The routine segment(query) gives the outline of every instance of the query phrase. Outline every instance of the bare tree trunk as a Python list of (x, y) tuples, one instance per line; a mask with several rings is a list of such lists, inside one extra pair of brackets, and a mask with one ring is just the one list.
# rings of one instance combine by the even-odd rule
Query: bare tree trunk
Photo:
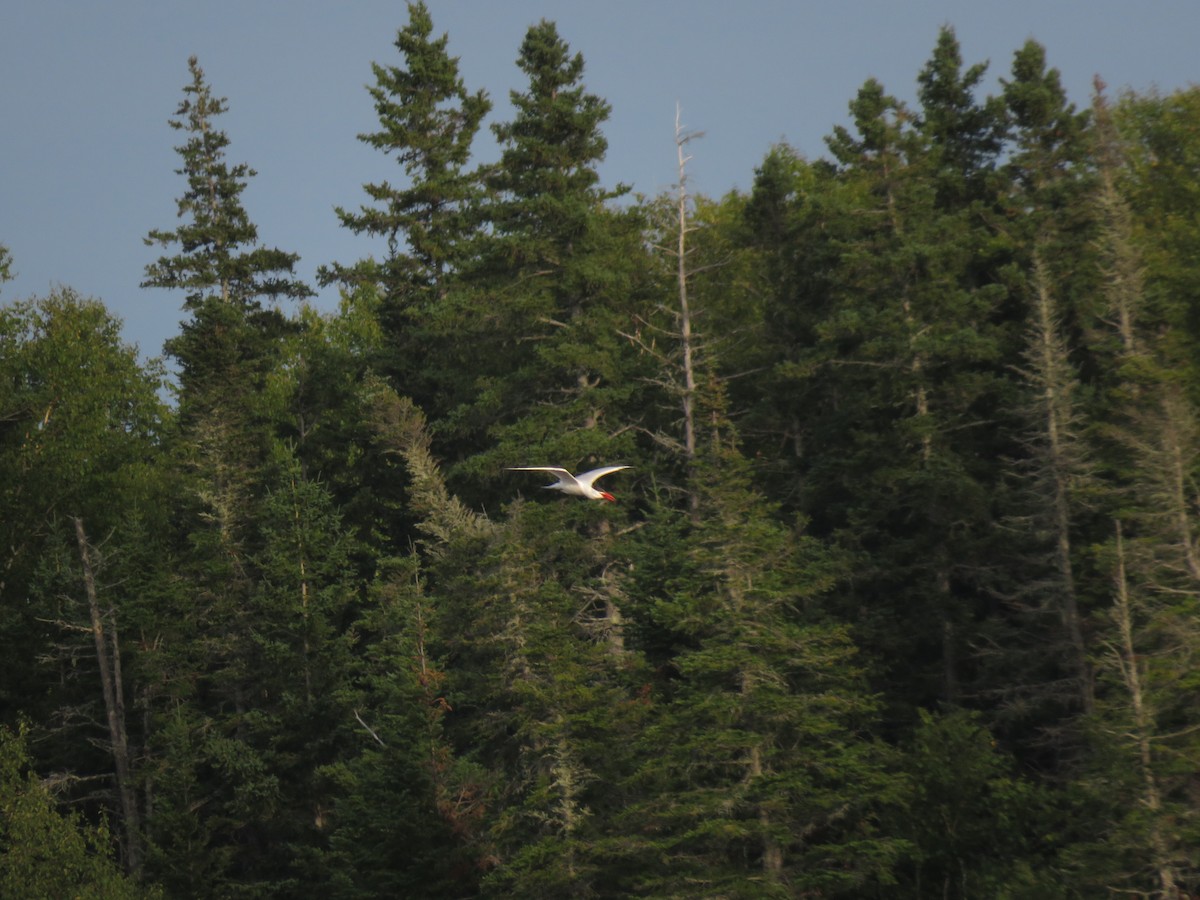
[[(909, 330), (912, 353), (910, 368), (915, 384), (913, 400), (916, 417), (926, 420), (930, 413), (928, 391), (924, 382), (924, 373), (925, 363), (924, 354), (915, 347), (918, 334), (918, 327), (910, 299), (906, 296), (902, 302), (902, 306), (906, 326)], [(921, 446), (921, 459), (927, 466), (930, 462), (932, 455), (932, 435), (927, 427), (922, 429)]]
[[(603, 606), (603, 633), (609, 655), (617, 660), (624, 659), (626, 652), (624, 633), (624, 619), (621, 609), (622, 591), (618, 580), (610, 575), (609, 564), (605, 564), (600, 574), (600, 586), (597, 590)], [(608, 521), (603, 521), (601, 534), (607, 535), (610, 529)]]
[[(949, 704), (956, 704), (959, 694), (958, 669), (958, 630), (948, 611), (943, 611), (942, 618), (943, 700)], [(950, 589), (948, 571), (943, 568), (937, 573), (936, 580), (938, 594), (948, 606)]]
[[(693, 355), (692, 317), (689, 305), (688, 288), (689, 273), (687, 264), (688, 202), (686, 165), (691, 157), (685, 154), (684, 146), (696, 135), (683, 131), (680, 109), (677, 103), (675, 122), (675, 139), (678, 163), (677, 214), (678, 231), (676, 252), (680, 329), (684, 382), (682, 400), (685, 458), (689, 471), (693, 468), (696, 454), (695, 419), (695, 404), (696, 384)], [(694, 487), (689, 487), (688, 495), (689, 511), (694, 519), (699, 509), (699, 496)]]
[(132, 776), (126, 726), (118, 637), (114, 621), (111, 627), (111, 634), (106, 638), (102, 613), (99, 606), (94, 570), (83, 521), (80, 517), (74, 517), (74, 522), (100, 676), (125, 835), (126, 864), (129, 872), (135, 874), (139, 872), (142, 864), (142, 852), (135, 784)]
[(1104, 278), (1104, 293), (1126, 357), (1135, 356), (1143, 352), (1136, 331), (1137, 319), (1143, 304), (1144, 288), (1141, 258), (1132, 240), (1132, 218), (1129, 207), (1118, 191), (1116, 177), (1121, 166), (1123, 153), (1104, 91), (1105, 85), (1098, 76), (1094, 79), (1093, 113), (1097, 138), (1098, 188), (1095, 195), (1100, 217), (1100, 246)]
[(610, 655), (617, 658), (624, 658), (626, 650), (623, 631), (624, 620), (619, 607), (611, 593), (606, 593), (605, 600), (605, 618), (607, 626), (607, 642)]
[[(759, 804), (758, 813), (759, 824), (762, 830), (762, 852), (761, 863), (763, 874), (769, 882), (778, 882), (782, 875), (784, 858), (782, 846), (770, 836), (771, 824), (770, 810)], [(751, 748), (748, 764), (748, 775), (751, 780), (759, 778), (765, 773), (762, 761), (761, 746), (756, 745)]]
[(311, 664), (311, 650), (309, 636), (311, 615), (310, 604), (310, 582), (307, 563), (307, 549), (304, 542), (302, 529), (303, 525), (298, 495), (298, 487), (294, 476), (290, 483), (292, 493), (294, 534), (297, 554), (297, 563), (300, 588), (301, 613), (303, 632), (301, 645), (306, 704), (311, 704), (313, 700)]
[(1123, 680), (1129, 695), (1134, 717), (1134, 729), (1130, 736), (1135, 742), (1143, 783), (1143, 803), (1150, 816), (1150, 836), (1153, 861), (1163, 897), (1172, 900), (1178, 896), (1175, 872), (1169, 861), (1170, 854), (1162, 819), (1162, 796), (1153, 769), (1152, 733), (1153, 727), (1153, 713), (1144, 694), (1138, 660), (1134, 645), (1131, 606), (1126, 573), (1124, 548), (1121, 524), (1116, 521), (1117, 566), (1114, 578), (1115, 586), (1116, 614), (1121, 642), (1118, 660)]
[(1197, 439), (1194, 418), (1187, 406), (1187, 400), (1173, 390), (1162, 401), (1162, 421), (1159, 438), (1165, 471), (1165, 494), (1184, 567), (1194, 581), (1200, 582), (1200, 561), (1193, 532), (1192, 511), (1195, 507), (1188, 489), (1188, 473), (1190, 465), (1190, 447)]
[(1053, 485), (1053, 525), (1056, 537), (1055, 560), (1059, 578), (1062, 619), (1071, 643), (1083, 712), (1091, 712), (1094, 706), (1094, 690), (1076, 589), (1070, 531), (1070, 483), (1074, 475), (1069, 440), (1070, 411), (1068, 407), (1067, 385), (1060, 375), (1065, 366), (1065, 349), (1060, 346), (1057, 334), (1057, 322), (1043, 264), (1035, 250), (1034, 266), (1036, 329), (1035, 363), (1041, 377), (1044, 405), (1047, 460)]

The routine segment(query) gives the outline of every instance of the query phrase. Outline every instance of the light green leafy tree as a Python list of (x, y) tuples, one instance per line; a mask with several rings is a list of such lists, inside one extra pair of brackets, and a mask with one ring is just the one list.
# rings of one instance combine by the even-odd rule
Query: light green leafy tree
[(27, 731), (14, 732), (0, 727), (0, 891), (4, 896), (32, 900), (57, 900), (64, 897), (77, 897), (86, 900), (130, 900), (163, 896), (157, 889), (141, 886), (124, 875), (111, 855), (110, 836), (105, 826), (91, 827), (77, 815), (63, 814), (57, 810), (53, 795), (33, 770), (26, 746)]

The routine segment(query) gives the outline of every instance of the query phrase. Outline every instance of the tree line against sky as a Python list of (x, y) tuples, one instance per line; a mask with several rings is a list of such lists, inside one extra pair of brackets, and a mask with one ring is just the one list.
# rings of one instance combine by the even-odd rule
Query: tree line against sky
[[(177, 376), (168, 405), (160, 363), (140, 361), (103, 304), (64, 288), (0, 308), (0, 697), (0, 894), (18, 896), (308, 897), (316, 884), (329, 896), (1092, 897), (1110, 891), (1176, 899), (1200, 890), (1197, 476), (1200, 92), (1111, 96), (1099, 82), (1088, 110), (1074, 107), (1038, 43), (1026, 42), (993, 93), (944, 28), (908, 105), (867, 80), (819, 160), (769, 147), (748, 191), (710, 199), (687, 189), (694, 135), (677, 129), (679, 184), (667, 196), (641, 197), (599, 182), (608, 104), (585, 88), (584, 64), (547, 20), (530, 27), (516, 57), (528, 85), (512, 94), (512, 119), (491, 124), (500, 158), (480, 165), (471, 150), (492, 109), (487, 93), (467, 86), (422, 3), (397, 33), (395, 60), (372, 65), (378, 130), (359, 136), (400, 168), (337, 211), (341, 224), (387, 252), (323, 265), (319, 279), (341, 289), (337, 312), (317, 313), (291, 254), (262, 241), (240, 197), (254, 171), (228, 160), (221, 99), (194, 58), (175, 118), (183, 186), (174, 226), (147, 232), (164, 255), (146, 268), (143, 287), (183, 301), (184, 322), (164, 347)], [(618, 503), (571, 502), (506, 466), (629, 464), (607, 482)]]

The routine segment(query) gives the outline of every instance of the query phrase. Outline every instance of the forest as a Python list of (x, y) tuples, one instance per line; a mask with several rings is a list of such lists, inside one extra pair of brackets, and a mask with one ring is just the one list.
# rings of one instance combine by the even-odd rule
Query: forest
[[(142, 359), (104, 303), (63, 286), (39, 297), (0, 296), (0, 892), (12, 898), (686, 898), (1185, 898), (1200, 895), (1200, 90), (1112, 93), (1098, 80), (1086, 108), (1070, 102), (1043, 46), (1030, 39), (994, 80), (943, 27), (907, 104), (867, 79), (818, 160), (767, 146), (750, 188), (715, 199), (688, 188), (695, 135), (677, 126), (678, 184), (653, 198), (600, 182), (609, 104), (586, 88), (584, 62), (549, 20), (530, 26), (517, 52), (511, 121), (494, 121), (488, 92), (467, 84), (424, 3), (410, 3), (391, 59), (370, 64), (377, 129), (357, 137), (399, 167), (335, 211), (341, 226), (387, 252), (321, 264), (319, 281), (338, 290), (337, 311), (315, 309), (294, 255), (262, 238), (240, 196), (254, 174), (220, 121), (229, 105), (193, 57), (174, 118), (180, 189), (144, 234), (161, 255), (142, 272), (142, 288), (183, 309), (162, 361)], [(562, 466), (573, 472), (607, 465), (614, 503), (563, 496), (518, 466)], [(478, 162), (475, 141), (491, 129), (496, 160)], [(0, 280), (21, 261), (0, 247)]]

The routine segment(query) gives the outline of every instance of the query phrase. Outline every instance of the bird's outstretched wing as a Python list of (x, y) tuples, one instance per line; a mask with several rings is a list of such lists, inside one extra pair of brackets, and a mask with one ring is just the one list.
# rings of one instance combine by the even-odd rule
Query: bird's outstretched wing
[(632, 467), (627, 465), (602, 467), (582, 473), (574, 477), (579, 482), (586, 485), (591, 485), (598, 479), (614, 472), (630, 468)]
[(550, 473), (556, 476), (559, 483), (571, 483), (576, 481), (575, 477), (567, 470), (561, 467), (545, 466), (529, 466), (527, 467), (507, 467), (511, 471), (534, 471)]

